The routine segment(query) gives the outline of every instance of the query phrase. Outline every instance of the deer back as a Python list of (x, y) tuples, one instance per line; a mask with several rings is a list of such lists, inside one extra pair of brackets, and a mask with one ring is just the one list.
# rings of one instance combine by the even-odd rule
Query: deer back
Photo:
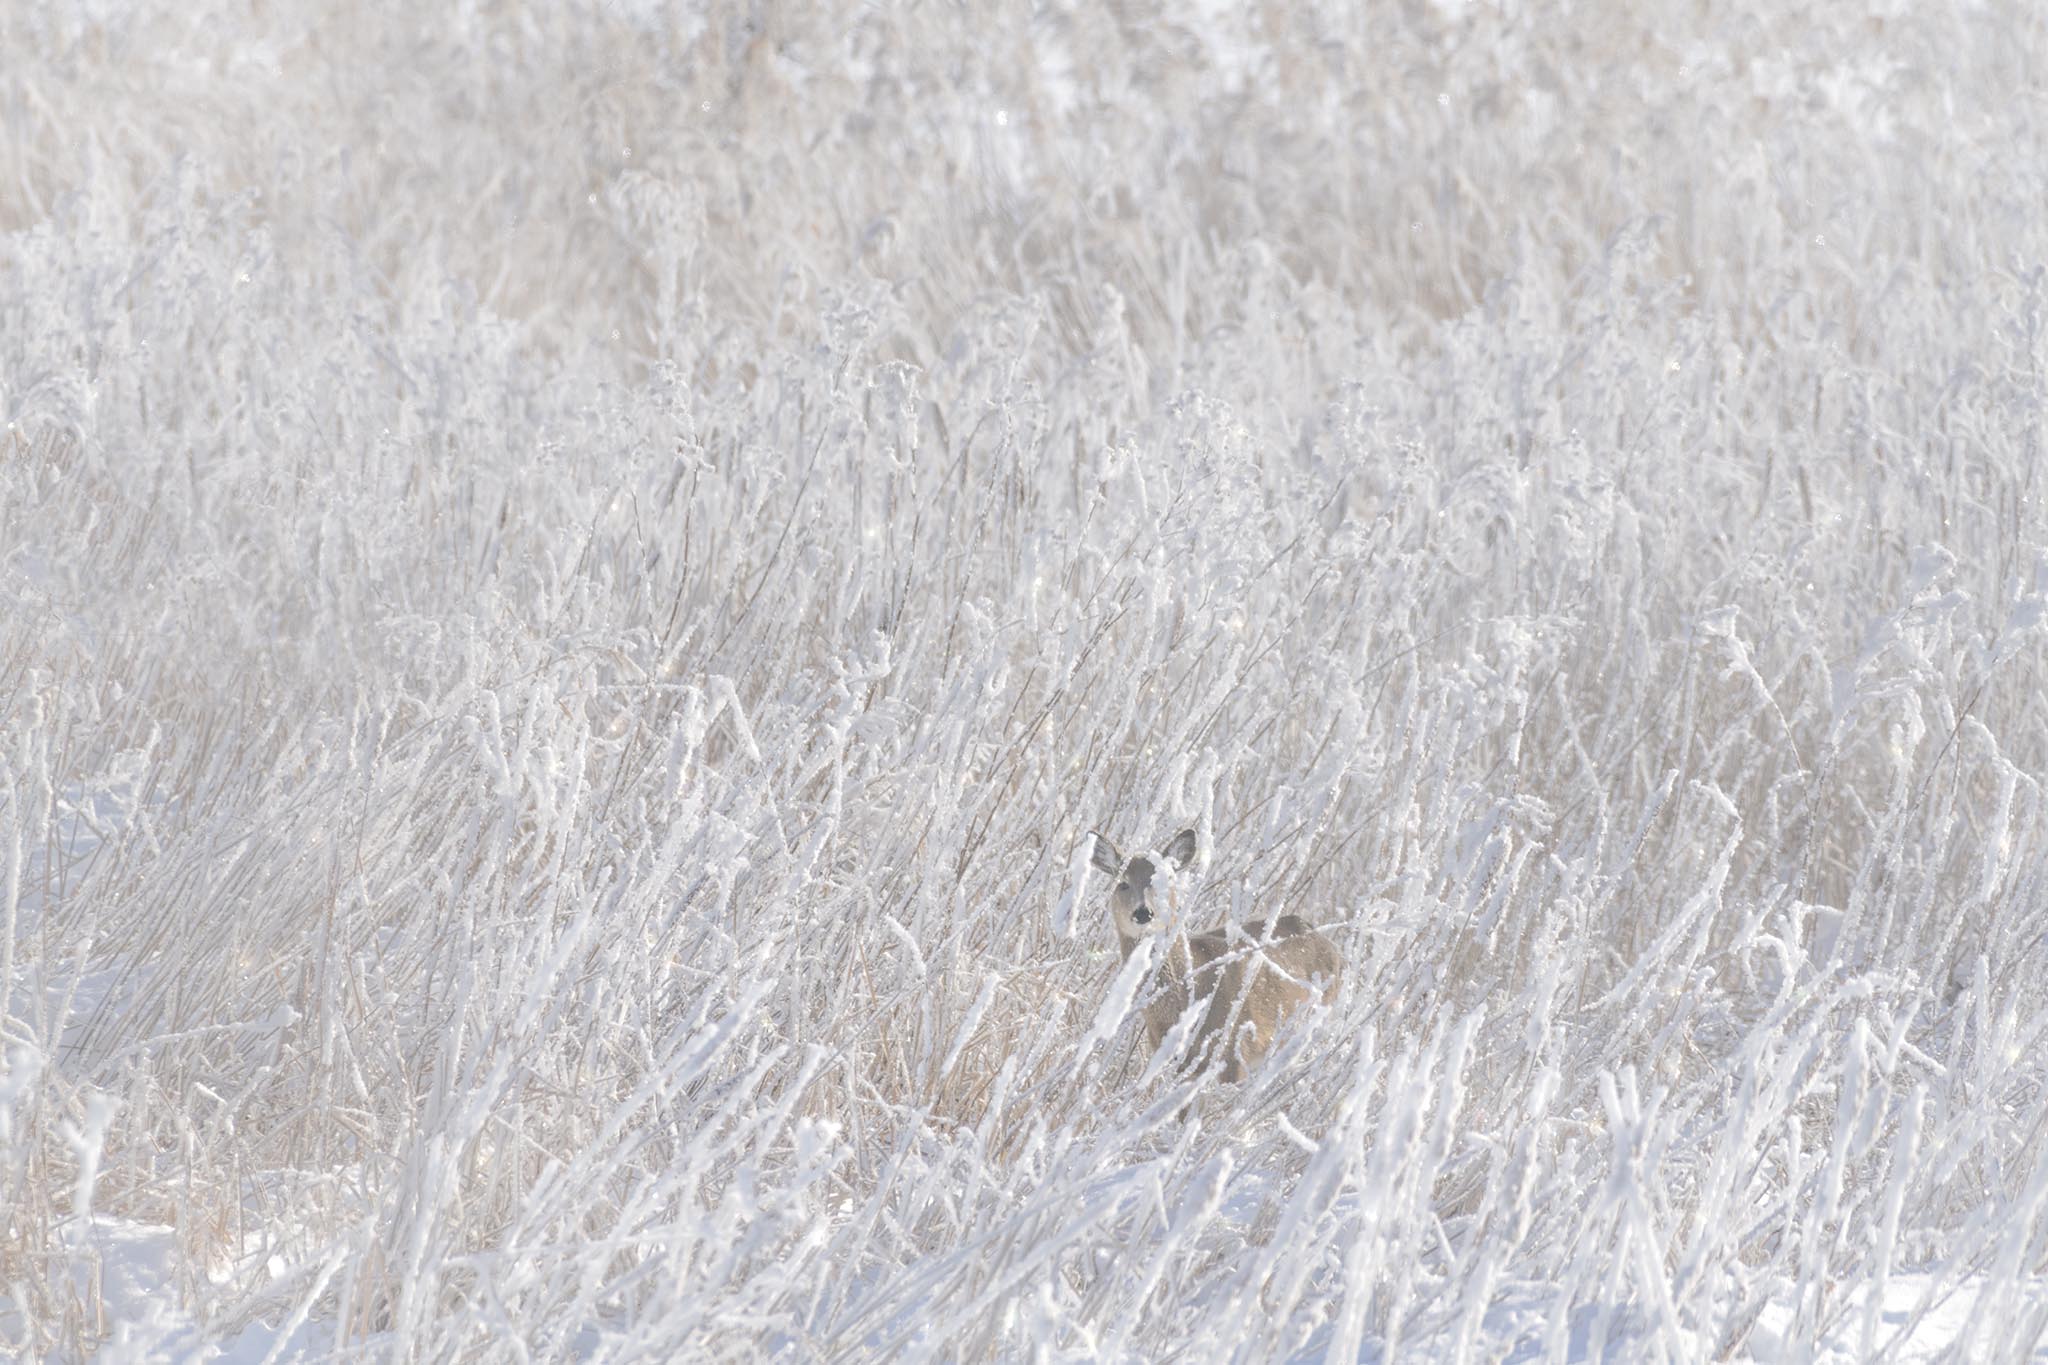
[[(1209, 1001), (1189, 1053), (1192, 1061), (1222, 1045), (1225, 1081), (1235, 1082), (1266, 1054), (1288, 1015), (1319, 994), (1325, 1001), (1333, 997), (1343, 960), (1332, 943), (1299, 916), (1285, 915), (1269, 924), (1263, 921), (1246, 922), (1235, 934), (1222, 929), (1191, 937), (1188, 943), (1196, 996)], [(1165, 1022), (1168, 1029), (1186, 1004), (1185, 988), (1177, 992), (1180, 1002)]]

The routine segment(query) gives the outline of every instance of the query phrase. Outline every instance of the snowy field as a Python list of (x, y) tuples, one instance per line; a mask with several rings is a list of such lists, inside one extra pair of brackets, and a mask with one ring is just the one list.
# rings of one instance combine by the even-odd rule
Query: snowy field
[[(954, 5), (0, 0), (0, 1357), (61, 1360), (2048, 1361), (2048, 9), (2034, 3), (1503, 3)], [(1190, 825), (1202, 849), (1179, 884), (1206, 925), (1298, 912), (1343, 949), (1342, 989), (1237, 1086), (1148, 1055), (1086, 834), (1144, 850)]]

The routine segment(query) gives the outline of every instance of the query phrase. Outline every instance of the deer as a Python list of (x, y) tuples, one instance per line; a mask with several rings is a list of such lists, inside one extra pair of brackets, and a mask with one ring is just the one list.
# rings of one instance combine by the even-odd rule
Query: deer
[[(1150, 999), (1144, 1008), (1144, 1023), (1151, 1050), (1156, 1052), (1189, 1007), (1191, 981), (1194, 1000), (1207, 1001), (1181, 1063), (1183, 1071), (1221, 1061), (1221, 1081), (1239, 1083), (1268, 1053), (1289, 1015), (1311, 1000), (1332, 1001), (1345, 960), (1335, 945), (1308, 922), (1293, 913), (1193, 935), (1186, 934), (1175, 895), (1160, 895), (1167, 882), (1153, 856), (1124, 857), (1108, 838), (1095, 832), (1090, 863), (1114, 879), (1108, 904), (1126, 963), (1143, 938), (1165, 936), (1164, 957), (1152, 974)], [(1198, 848), (1195, 830), (1183, 829), (1160, 852), (1177, 873), (1191, 862)]]

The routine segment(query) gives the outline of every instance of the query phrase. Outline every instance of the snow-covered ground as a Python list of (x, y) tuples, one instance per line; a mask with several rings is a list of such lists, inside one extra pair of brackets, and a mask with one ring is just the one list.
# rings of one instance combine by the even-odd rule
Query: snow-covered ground
[[(2048, 12), (2029, 4), (1174, 5), (322, 4), (301, 0), (0, 4), (0, 1355), (40, 1360), (2048, 1360), (2048, 94)], [(1239, 1087), (1146, 1058), (1086, 835), (1141, 849), (1188, 825), (1201, 849), (1180, 885), (1204, 923), (1304, 914), (1346, 953), (1342, 988)]]

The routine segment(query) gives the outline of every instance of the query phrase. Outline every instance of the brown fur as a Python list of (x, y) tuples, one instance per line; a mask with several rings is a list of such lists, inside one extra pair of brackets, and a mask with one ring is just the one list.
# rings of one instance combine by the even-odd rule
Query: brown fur
[[(1265, 921), (1244, 923), (1234, 941), (1227, 930), (1213, 930), (1170, 944), (1155, 977), (1155, 994), (1144, 1010), (1148, 1043), (1156, 1051), (1187, 1008), (1189, 966), (1193, 967), (1194, 997), (1208, 1000), (1182, 1065), (1198, 1066), (1221, 1058), (1223, 1082), (1239, 1082), (1269, 1051), (1288, 1015), (1312, 998), (1333, 1001), (1343, 961), (1334, 946), (1303, 919), (1287, 914), (1273, 924), (1270, 941)], [(1136, 948), (1136, 939), (1119, 938), (1125, 958)]]
[[(1335, 946), (1303, 918), (1284, 914), (1270, 923), (1259, 921), (1193, 935), (1168, 937), (1144, 1013), (1147, 1036), (1155, 1052), (1188, 1007), (1190, 979), (1196, 1000), (1208, 1000), (1181, 1064), (1187, 1068), (1221, 1060), (1223, 1081), (1238, 1082), (1268, 1053), (1288, 1016), (1311, 999), (1333, 1000), (1344, 961)], [(1094, 865), (1118, 877), (1111, 899), (1112, 917), (1126, 961), (1142, 937), (1158, 934), (1167, 924), (1167, 908), (1152, 906), (1153, 863), (1146, 857), (1125, 861), (1107, 840), (1097, 836)], [(1185, 830), (1168, 848), (1168, 858), (1183, 865), (1194, 852), (1194, 833)]]

